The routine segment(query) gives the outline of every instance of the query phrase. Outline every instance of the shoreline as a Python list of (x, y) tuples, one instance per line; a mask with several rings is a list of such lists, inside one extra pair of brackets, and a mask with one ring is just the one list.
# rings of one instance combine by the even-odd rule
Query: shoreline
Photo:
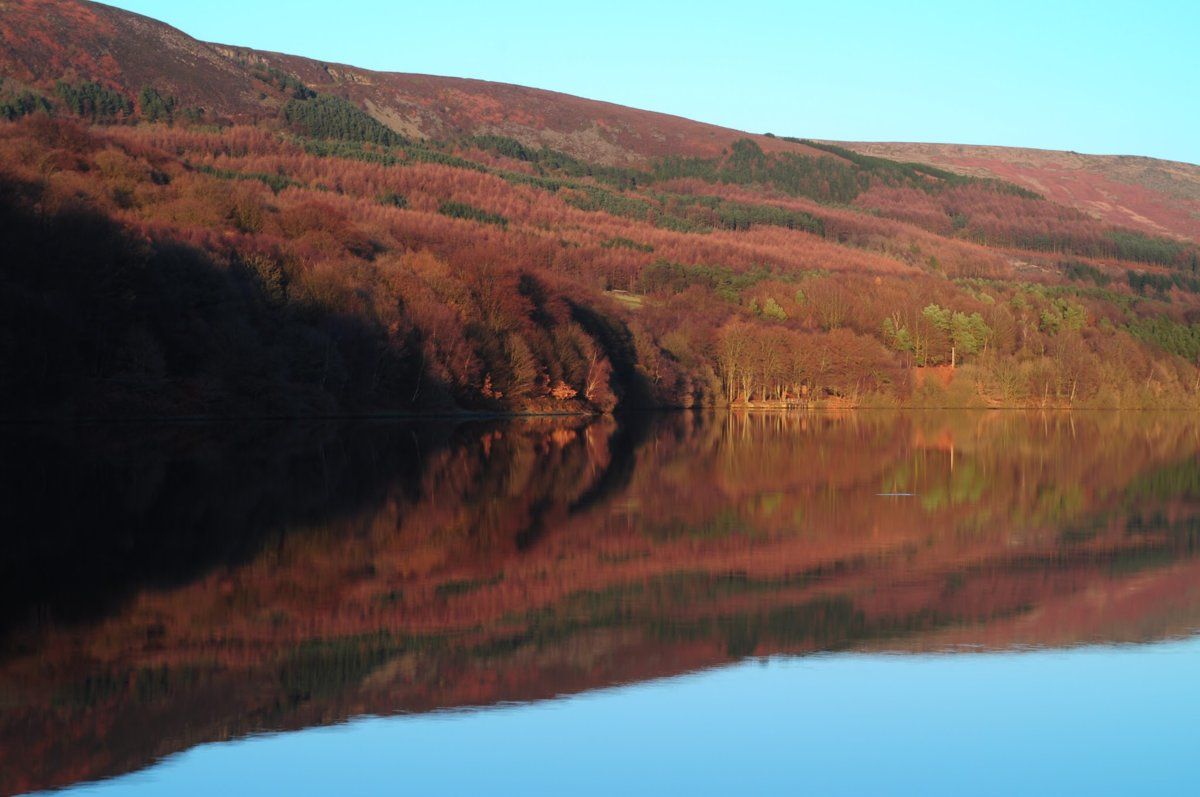
[(759, 412), (789, 414), (859, 412), (964, 412), (987, 413), (997, 412), (1114, 413), (1200, 413), (1200, 406), (1126, 406), (1122, 407), (1051, 405), (950, 405), (940, 406), (905, 404), (819, 404), (809, 405), (762, 403), (741, 403), (728, 405), (644, 407), (615, 410), (611, 412), (567, 411), (454, 411), (320, 414), (308, 415), (175, 415), (0, 418), (0, 428), (43, 426), (153, 424), (199, 426), (238, 423), (313, 423), (379, 421), (388, 422), (438, 421), (443, 422), (500, 421), (542, 418), (621, 418), (625, 416), (658, 413), (732, 413)]

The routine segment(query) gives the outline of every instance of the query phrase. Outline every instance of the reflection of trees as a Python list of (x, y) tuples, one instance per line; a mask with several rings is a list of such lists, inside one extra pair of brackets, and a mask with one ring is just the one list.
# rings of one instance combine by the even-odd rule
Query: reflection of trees
[(422, 452), (443, 445), (448, 429), (432, 425), (416, 426), (361, 424), (347, 429), (331, 425), (293, 426), (105, 426), (67, 430), (8, 430), (4, 436), (5, 456), (0, 464), (0, 524), (5, 530), (6, 556), (0, 560), (0, 628), (35, 616), (49, 621), (104, 612), (118, 600), (145, 587), (170, 587), (187, 583), (214, 566), (235, 566), (250, 559), (287, 530), (325, 524), (379, 503), (387, 494), (416, 497)]
[[(29, 467), (11, 475), (8, 498), (47, 508), (14, 516), (48, 530), (41, 538), (13, 539), (17, 560), (32, 572), (58, 561), (72, 575), (100, 563), (75, 593), (96, 607), (69, 626), (56, 621), (70, 606), (57, 605), (12, 637), (0, 680), (27, 702), (0, 710), (0, 771), (25, 772), (20, 788), (140, 766), (154, 755), (230, 733), (324, 723), (361, 712), (415, 710), (544, 696), (681, 671), (745, 655), (870, 647), (909, 649), (946, 645), (1071, 644), (1094, 639), (1145, 639), (1186, 631), (1200, 615), (1197, 502), (1200, 498), (1197, 423), (1187, 416), (992, 413), (910, 414), (856, 412), (843, 414), (673, 414), (630, 421), (536, 418), (445, 427), (380, 424), (251, 435), (178, 432), (115, 448), (70, 441), (17, 443)], [(89, 758), (91, 735), (100, 727), (129, 746), (110, 759)], [(24, 592), (9, 601), (24, 616), (47, 600), (14, 575)], [(34, 739), (55, 741), (36, 755), (26, 753)], [(64, 501), (46, 507), (51, 486)]]

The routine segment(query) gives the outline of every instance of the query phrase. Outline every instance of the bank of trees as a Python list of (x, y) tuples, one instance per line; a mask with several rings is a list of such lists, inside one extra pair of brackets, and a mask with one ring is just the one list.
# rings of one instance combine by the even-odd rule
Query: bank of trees
[(313, 96), (293, 97), (284, 106), (282, 112), (283, 119), (296, 130), (313, 137), (386, 146), (392, 146), (406, 143), (406, 138), (388, 128), (351, 102), (335, 95), (317, 94)]
[[(1194, 300), (1181, 269), (1152, 270), (1055, 257), (1046, 261), (1040, 282), (1018, 282), (1003, 257), (978, 243), (842, 208), (782, 197), (753, 185), (680, 178), (651, 190), (625, 191), (582, 175), (556, 188), (511, 180), (512, 162), (544, 164), (507, 144), (422, 147), (349, 140), (304, 138), (243, 126), (220, 130), (191, 127), (162, 93), (139, 97), (142, 114), (161, 105), (158, 125), (89, 127), (37, 112), (0, 126), (11, 256), (7, 261), (7, 381), (35, 387), (8, 393), (12, 406), (67, 409), (72, 396), (93, 408), (164, 412), (244, 412), (405, 411), (437, 408), (605, 410), (617, 406), (927, 401), (924, 369), (953, 370), (960, 394), (931, 401), (1181, 403), (1195, 390)], [(768, 167), (753, 149), (741, 147), (735, 164), (750, 175)], [(1104, 282), (1117, 268), (1153, 278)], [(441, 161), (411, 157), (416, 150), (443, 154)], [(469, 169), (453, 160), (474, 157)]]
[(153, 87), (146, 86), (142, 89), (139, 95), (139, 105), (143, 118), (150, 123), (160, 122), (170, 123), (173, 119), (178, 103), (175, 97), (163, 94)]
[(874, 339), (842, 328), (826, 332), (802, 332), (784, 327), (734, 320), (721, 327), (717, 333), (715, 359), (726, 402), (732, 404), (757, 402), (791, 404), (811, 403), (830, 398), (855, 400), (882, 390), (901, 388), (904, 378), (896, 360)]
[(1200, 270), (1200, 250), (1195, 243), (1110, 226), (1075, 209), (1051, 203), (1038, 197), (976, 184), (955, 185), (933, 192), (909, 186), (876, 183), (854, 201), (857, 205), (881, 214), (913, 223), (943, 235), (965, 238), (990, 246), (999, 246), (1089, 258), (1101, 258), (1164, 266), (1194, 275)]
[(923, 308), (919, 315), (913, 314), (908, 318), (898, 310), (883, 320), (882, 329), (884, 340), (898, 351), (911, 355), (913, 362), (920, 366), (948, 364), (953, 366), (984, 350), (994, 334), (979, 312), (966, 313), (930, 304)]
[(72, 82), (60, 80), (55, 84), (55, 93), (64, 106), (70, 113), (94, 122), (107, 122), (120, 121), (131, 117), (134, 111), (133, 101), (122, 93), (94, 81)]
[(52, 109), (52, 105), (46, 97), (23, 88), (22, 90), (0, 93), (0, 119), (7, 121), (14, 121), (28, 115), (39, 112), (48, 114)]

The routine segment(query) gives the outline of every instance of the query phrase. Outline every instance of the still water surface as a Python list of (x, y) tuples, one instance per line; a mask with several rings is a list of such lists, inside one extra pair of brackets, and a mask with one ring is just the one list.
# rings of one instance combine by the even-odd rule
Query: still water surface
[(499, 423), (117, 428), (5, 432), (2, 520), (8, 552), (0, 571), (0, 794), (62, 787), (93, 794), (559, 793), (776, 791), (850, 794), (1195, 793), (1200, 652), (1200, 420), (1185, 414), (860, 413), (839, 414), (665, 414), (623, 420), (527, 419)]

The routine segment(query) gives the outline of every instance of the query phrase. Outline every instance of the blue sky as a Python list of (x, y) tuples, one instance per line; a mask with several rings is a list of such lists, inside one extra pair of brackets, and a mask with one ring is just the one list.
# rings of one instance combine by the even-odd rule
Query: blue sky
[(521, 794), (760, 794), (1065, 795), (1194, 794), (1200, 763), (1194, 753), (1195, 721), (1200, 699), (1195, 683), (1200, 641), (1195, 639), (1143, 646), (1100, 647), (1015, 653), (903, 656), (842, 654), (746, 661), (735, 666), (550, 701), (471, 712), (453, 712), (360, 720), (349, 724), (199, 746), (146, 770), (100, 784), (78, 786), (58, 794), (99, 797), (261, 794), (312, 795), (403, 794), (474, 795)]
[(603, 3), (493, 2), (384, 2), (380, 0), (249, 2), (245, 0), (117, 0), (116, 5), (164, 20), (199, 38), (293, 53), (377, 69), (479, 78), (546, 88), (758, 132), (847, 140), (929, 141), (1038, 147), (1096, 153), (1138, 154), (1200, 163), (1200, 2), (1026, 2), (978, 3), (788, 2), (671, 4), (609, 0)]

